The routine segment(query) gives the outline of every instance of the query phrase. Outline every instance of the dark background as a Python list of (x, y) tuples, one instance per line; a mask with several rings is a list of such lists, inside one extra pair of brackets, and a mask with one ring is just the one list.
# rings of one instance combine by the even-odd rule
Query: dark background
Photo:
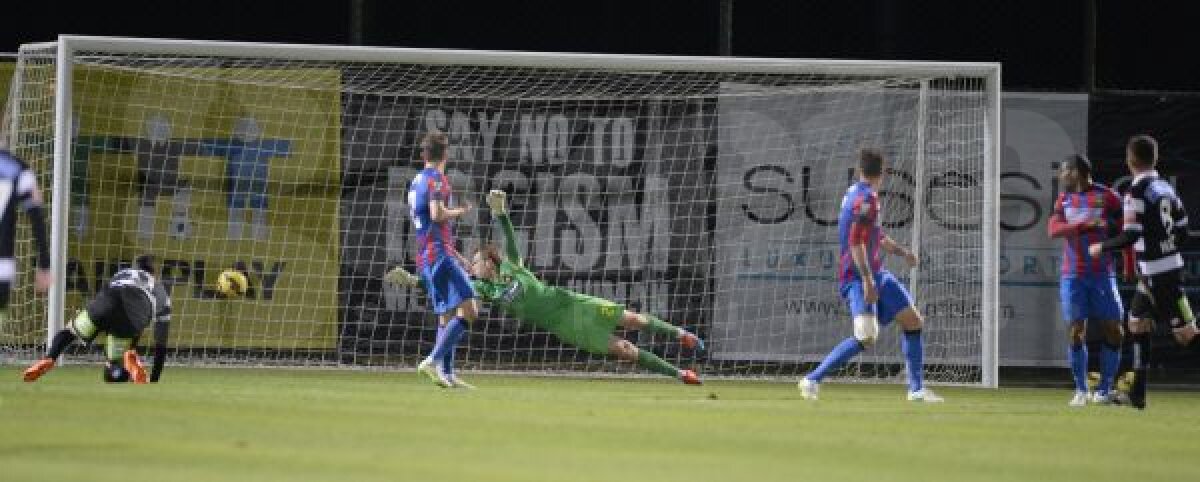
[[(1076, 91), (1149, 89), (1179, 91), (1200, 91), (1194, 72), (1200, 71), (1196, 8), (1188, 2), (1141, 2), (1126, 0), (836, 0), (774, 1), (733, 0), (732, 54), (741, 56), (978, 61), (1002, 61), (1006, 89)], [(365, 45), (547, 51), (701, 55), (718, 54), (721, 0), (390, 1), (362, 0), (361, 43)], [(352, 45), (355, 41), (351, 10), (354, 1), (325, 1), (309, 7), (298, 1), (259, 0), (176, 2), (19, 2), (5, 7), (10, 16), (0, 30), (0, 51), (14, 51), (21, 43), (53, 40), (57, 34), (81, 34)]]

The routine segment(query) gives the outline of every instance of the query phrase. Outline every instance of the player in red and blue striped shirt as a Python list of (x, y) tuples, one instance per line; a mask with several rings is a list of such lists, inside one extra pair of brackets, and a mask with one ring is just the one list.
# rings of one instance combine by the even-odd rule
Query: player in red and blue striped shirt
[(408, 201), (411, 211), (411, 220), (416, 230), (417, 248), (416, 260), (417, 268), (426, 283), (426, 289), (434, 311), (439, 317), (438, 333), (433, 352), (418, 365), (418, 370), (441, 387), (471, 387), (454, 374), (453, 365), (455, 347), (465, 333), (467, 323), (473, 322), (477, 316), (476, 295), (465, 267), (469, 265), (456, 249), (452, 221), (469, 211), (471, 205), (465, 204), (461, 207), (453, 207), (452, 192), (445, 171), (448, 154), (448, 139), (445, 133), (435, 129), (427, 133), (421, 141), (422, 155), (426, 167), (412, 180), (408, 194)]
[(910, 266), (915, 266), (918, 258), (910, 251), (882, 233), (877, 191), (884, 178), (884, 158), (878, 150), (865, 149), (859, 152), (859, 181), (850, 187), (843, 198), (839, 220), (839, 235), (841, 250), (839, 266), (839, 282), (841, 294), (849, 306), (854, 322), (853, 336), (846, 338), (831, 351), (818, 367), (800, 380), (799, 387), (805, 399), (816, 400), (820, 381), (876, 341), (881, 323), (886, 326), (896, 319), (903, 328), (902, 350), (904, 354), (908, 379), (908, 401), (941, 402), (942, 398), (923, 386), (923, 318), (917, 310), (907, 290), (893, 274), (882, 267), (881, 250), (904, 257)]
[[(1102, 323), (1105, 336), (1101, 358), (1101, 378), (1092, 397), (1094, 404), (1111, 402), (1110, 392), (1119, 363), (1122, 338), (1121, 320), (1124, 312), (1116, 284), (1113, 255), (1107, 252), (1094, 257), (1088, 253), (1088, 245), (1103, 241), (1122, 229), (1122, 207), (1120, 199), (1112, 189), (1091, 181), (1092, 166), (1088, 158), (1074, 154), (1064, 160), (1059, 175), (1064, 192), (1059, 195), (1048, 223), (1049, 237), (1063, 239), (1060, 293), (1062, 316), (1069, 325), (1069, 343), (1068, 357), (1076, 390), (1069, 406), (1085, 406), (1088, 400), (1086, 380), (1088, 357), (1086, 342), (1086, 322), (1090, 320)], [(1132, 256), (1126, 255), (1126, 273), (1131, 273)]]

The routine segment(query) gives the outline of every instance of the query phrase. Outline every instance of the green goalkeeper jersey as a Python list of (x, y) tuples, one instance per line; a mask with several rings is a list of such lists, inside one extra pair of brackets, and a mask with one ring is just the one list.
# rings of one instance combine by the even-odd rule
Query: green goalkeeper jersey
[(607, 353), (609, 341), (623, 314), (622, 307), (610, 301), (547, 285), (523, 265), (514, 238), (511, 222), (505, 214), (497, 218), (502, 225), (506, 240), (507, 259), (503, 260), (498, 267), (499, 276), (494, 280), (473, 280), (475, 290), (482, 300), (515, 318), (553, 333), (567, 343), (576, 345), (590, 352), (602, 354)]

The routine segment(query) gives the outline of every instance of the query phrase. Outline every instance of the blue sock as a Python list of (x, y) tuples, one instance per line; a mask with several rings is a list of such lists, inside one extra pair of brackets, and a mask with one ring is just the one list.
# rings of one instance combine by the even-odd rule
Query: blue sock
[(458, 318), (453, 318), (444, 326), (439, 326), (439, 335), (433, 349), (428, 357), (436, 362), (440, 362), (445, 356), (446, 351), (452, 348), (449, 344), (450, 338), (449, 334), (451, 333), (450, 329), (454, 322)]
[(446, 326), (440, 323), (439, 322), (437, 329), (434, 347), (435, 351), (439, 345), (440, 346), (443, 342), (446, 330), (445, 331)]
[(441, 358), (436, 359), (442, 362), (443, 372), (448, 375), (454, 375), (454, 359), (457, 345), (464, 335), (466, 328), (465, 322), (460, 317), (455, 317), (447, 323), (445, 331), (445, 344), (447, 348)]
[(1087, 392), (1087, 366), (1088, 354), (1086, 344), (1073, 345), (1069, 346), (1069, 359), (1076, 392)]
[(907, 330), (903, 331), (902, 347), (902, 351), (906, 361), (906, 367), (909, 391), (914, 392), (923, 389), (923, 335), (921, 329), (909, 331)]
[(806, 378), (815, 382), (821, 382), (830, 372), (839, 368), (852, 358), (863, 351), (863, 347), (861, 343), (853, 337), (848, 337), (837, 345), (834, 348), (814, 371), (807, 375)]
[(1101, 379), (1097, 387), (1097, 391), (1106, 393), (1112, 389), (1114, 379), (1120, 363), (1120, 351), (1118, 347), (1114, 347), (1106, 343), (1103, 344), (1101, 359)]

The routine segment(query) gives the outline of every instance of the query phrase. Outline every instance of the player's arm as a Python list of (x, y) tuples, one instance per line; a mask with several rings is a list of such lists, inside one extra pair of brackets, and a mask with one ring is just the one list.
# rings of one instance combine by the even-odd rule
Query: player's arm
[(910, 266), (915, 266), (918, 261), (915, 254), (906, 247), (898, 243), (888, 236), (884, 235), (881, 240), (881, 248), (890, 254), (903, 257)]
[(445, 206), (445, 201), (441, 200), (430, 200), (430, 213), (431, 217), (434, 222), (440, 223), (455, 219), (462, 216), (470, 210), (470, 204), (465, 204), (460, 207), (453, 208)]
[(1188, 238), (1188, 228), (1189, 220), (1185, 209), (1182, 203), (1179, 199), (1175, 199), (1172, 211), (1172, 216), (1173, 220), (1172, 227), (1172, 237), (1176, 246), (1181, 246)]
[[(431, 219), (436, 223), (441, 223), (458, 218), (468, 212), (472, 206), (468, 203), (464, 203), (462, 206), (451, 208), (446, 205), (447, 201), (444, 197), (440, 189), (430, 189), (429, 194), (429, 206)], [(446, 182), (443, 178), (442, 182)]]
[(19, 174), (16, 189), (17, 198), (30, 223), (36, 252), (36, 260), (37, 270), (35, 282), (35, 286), (38, 291), (46, 291), (51, 283), (50, 266), (50, 246), (47, 228), (45, 206), (34, 175), (31, 171), (26, 169)]
[(154, 347), (152, 367), (149, 382), (158, 382), (160, 378), (165, 365), (167, 346), (167, 342), (169, 334), (169, 324), (172, 312), (169, 296), (165, 295), (165, 290), (161, 285), (157, 285), (155, 289), (163, 291), (159, 294), (163, 301), (163, 305), (156, 317), (154, 324)]
[(1069, 223), (1066, 219), (1062, 206), (1064, 201), (1064, 194), (1060, 194), (1054, 205), (1054, 210), (1049, 218), (1047, 226), (1048, 234), (1049, 238), (1059, 238), (1075, 236), (1088, 227), (1088, 223)]
[(1089, 247), (1090, 254), (1097, 255), (1101, 252), (1109, 252), (1123, 249), (1132, 245), (1142, 236), (1143, 229), (1140, 220), (1145, 209), (1144, 201), (1128, 194), (1123, 205), (1122, 228), (1119, 234), (1100, 243), (1096, 243)]
[(523, 261), (513, 225), (509, 216), (505, 192), (501, 190), (491, 190), (486, 197), (486, 201), (492, 213), (496, 218), (500, 225), (505, 239), (505, 252), (506, 256), (510, 261), (523, 266)]
[[(1112, 238), (1118, 236), (1122, 232), (1124, 223), (1124, 215), (1121, 200), (1113, 191), (1107, 191), (1104, 198), (1105, 206), (1105, 214), (1104, 218), (1106, 222), (1107, 232), (1107, 238)], [(1121, 276), (1128, 281), (1133, 281), (1136, 277), (1136, 256), (1132, 244), (1120, 250), (1122, 255)]]
[(870, 265), (867, 252), (867, 247), (875, 219), (876, 211), (874, 201), (870, 198), (860, 198), (855, 206), (854, 218), (849, 233), (849, 243), (852, 260), (863, 284), (864, 293), (869, 302), (873, 302), (876, 297), (873, 274)]

